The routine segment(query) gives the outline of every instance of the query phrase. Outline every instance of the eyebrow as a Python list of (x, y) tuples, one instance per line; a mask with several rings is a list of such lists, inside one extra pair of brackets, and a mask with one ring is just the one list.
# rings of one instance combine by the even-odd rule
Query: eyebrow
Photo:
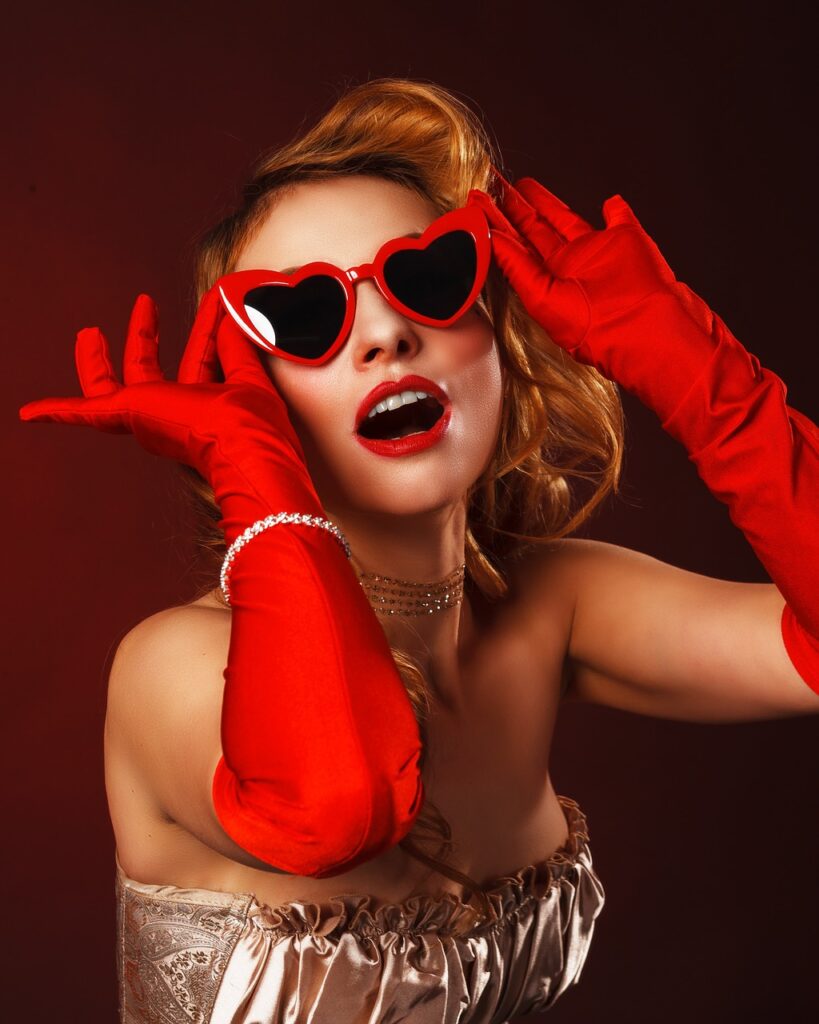
[[(300, 269), (302, 265), (294, 266), (288, 267), (278, 272), (285, 274), (290, 274), (295, 272)], [(422, 233), (423, 232), (412, 232), (407, 234), (395, 237), (408, 238), (420, 238)]]

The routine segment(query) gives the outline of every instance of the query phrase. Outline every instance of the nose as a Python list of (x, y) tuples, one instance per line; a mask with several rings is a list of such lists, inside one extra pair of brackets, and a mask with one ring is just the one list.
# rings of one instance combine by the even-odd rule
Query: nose
[(406, 358), (412, 357), (421, 346), (421, 339), (416, 325), (392, 306), (382, 294), (373, 280), (359, 280), (354, 283), (356, 294), (356, 310), (349, 340), (353, 360), (357, 363), (368, 363), (377, 358), (388, 362), (399, 354)]

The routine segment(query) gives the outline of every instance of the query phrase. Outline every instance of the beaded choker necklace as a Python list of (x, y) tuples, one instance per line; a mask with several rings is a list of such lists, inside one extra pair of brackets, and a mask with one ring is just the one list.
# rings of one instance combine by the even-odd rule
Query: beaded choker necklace
[(359, 581), (375, 611), (380, 615), (400, 615), (413, 616), (436, 613), (458, 605), (462, 602), (465, 563), (464, 562), (439, 582), (414, 582), (389, 577), (374, 573), (361, 574)]

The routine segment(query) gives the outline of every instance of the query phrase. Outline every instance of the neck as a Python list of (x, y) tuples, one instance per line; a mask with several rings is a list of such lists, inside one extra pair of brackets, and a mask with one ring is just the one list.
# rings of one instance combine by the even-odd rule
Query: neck
[[(356, 509), (337, 516), (328, 510), (327, 515), (344, 533), (352, 549), (351, 563), (359, 579), (367, 572), (417, 583), (440, 582), (465, 561), (465, 505), (461, 504), (411, 517), (378, 515), (370, 517)], [(460, 603), (424, 615), (383, 614), (375, 595), (368, 595), (390, 645), (402, 649), (415, 659), (426, 676), (439, 702), (453, 711), (461, 702), (459, 682), (464, 660), (474, 641), (473, 612), (465, 593)]]

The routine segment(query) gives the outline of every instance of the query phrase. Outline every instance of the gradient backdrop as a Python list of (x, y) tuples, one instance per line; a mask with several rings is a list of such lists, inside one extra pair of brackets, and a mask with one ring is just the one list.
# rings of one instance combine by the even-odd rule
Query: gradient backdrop
[[(3, 1001), (7, 1021), (114, 1022), (116, 1016), (113, 840), (104, 793), (102, 738), (107, 673), (117, 641), (142, 617), (190, 597), (190, 550), (174, 495), (174, 469), (125, 437), (17, 420), (17, 407), (32, 398), (79, 394), (73, 363), (74, 333), (95, 323), (108, 332), (118, 370), (128, 315), (137, 292), (148, 291), (161, 306), (163, 368), (174, 373), (191, 317), (191, 256), (196, 237), (230, 207), (254, 157), (314, 120), (347, 85), (390, 74), (434, 81), (458, 93), (485, 116), (513, 177), (535, 175), (597, 227), (604, 198), (622, 192), (681, 279), (705, 298), (753, 353), (788, 384), (788, 403), (818, 421), (816, 297), (819, 286), (815, 48), (812, 30), (783, 4), (752, 5), (527, 3), (163, 4), (19, 5), (4, 17), (2, 191), (4, 258), (3, 456), (5, 492), (4, 796)], [(547, 1018), (572, 1024), (815, 1020), (816, 1009), (817, 717), (727, 726), (667, 722), (593, 707), (571, 706), (561, 714), (553, 765), (556, 789), (576, 798), (589, 816), (594, 856), (609, 896), (581, 982)], [(624, 392), (629, 423), (624, 495), (594, 521), (588, 535), (630, 546), (693, 571), (731, 580), (768, 580), (749, 546), (653, 414)]]

